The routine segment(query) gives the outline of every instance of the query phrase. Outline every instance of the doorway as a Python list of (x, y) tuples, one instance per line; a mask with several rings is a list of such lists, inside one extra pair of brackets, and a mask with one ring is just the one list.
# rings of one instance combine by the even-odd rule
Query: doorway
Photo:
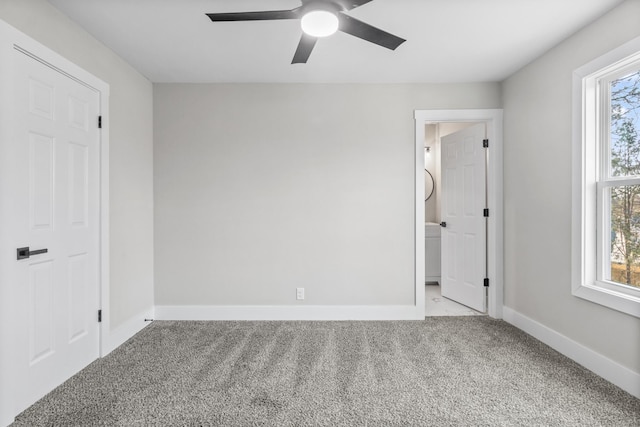
[[(428, 207), (424, 201), (425, 182), (424, 171), (429, 162), (425, 152), (425, 143), (427, 139), (427, 125), (438, 124), (444, 128), (465, 128), (475, 123), (483, 123), (488, 144), (486, 151), (486, 204), (487, 210), (485, 240), (487, 257), (484, 268), (486, 277), (482, 277), (482, 285), (487, 284), (486, 289), (480, 290), (487, 295), (486, 311), (489, 316), (496, 318), (502, 318), (502, 163), (502, 110), (419, 110), (415, 111), (416, 134), (416, 246), (416, 305), (425, 309), (425, 242), (425, 220), (429, 214)], [(436, 220), (443, 221), (435, 212), (439, 212), (441, 207), (431, 208), (432, 224), (437, 224)], [(435, 192), (442, 192), (441, 182), (435, 182)], [(452, 262), (457, 258), (447, 260), (447, 254), (442, 262)], [(432, 147), (431, 156), (439, 155)], [(482, 208), (481, 215), (486, 214)]]
[(426, 316), (467, 315), (477, 315), (486, 313), (487, 292), (483, 280), (487, 276), (486, 219), (483, 215), (486, 207), (486, 148), (484, 144), (486, 137), (486, 123), (482, 122), (438, 123), (425, 124), (425, 175), (434, 178), (438, 188), (425, 201), (425, 294)]

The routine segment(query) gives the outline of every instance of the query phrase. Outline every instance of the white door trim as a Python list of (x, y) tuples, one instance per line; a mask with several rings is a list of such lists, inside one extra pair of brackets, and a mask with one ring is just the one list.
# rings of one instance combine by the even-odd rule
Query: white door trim
[(13, 303), (14, 299), (11, 283), (6, 272), (11, 268), (16, 261), (11, 228), (5, 226), (7, 219), (11, 181), (20, 178), (2, 175), (7, 169), (6, 164), (12, 161), (3, 154), (11, 140), (11, 126), (13, 111), (13, 94), (12, 89), (14, 65), (14, 50), (18, 49), (43, 63), (96, 90), (100, 98), (100, 113), (102, 117), (102, 130), (100, 134), (100, 196), (99, 200), (100, 230), (99, 234), (100, 244), (99, 269), (100, 303), (103, 315), (100, 327), (100, 357), (105, 355), (112, 350), (109, 339), (109, 147), (109, 85), (8, 24), (0, 19), (0, 427), (12, 423), (16, 415), (13, 391), (16, 380), (14, 367), (17, 362), (12, 351), (15, 333), (11, 326), (15, 319)]
[(424, 154), (425, 124), (441, 122), (485, 122), (487, 126), (487, 133), (489, 141), (487, 170), (488, 178), (488, 206), (490, 213), (488, 224), (488, 240), (489, 274), (490, 284), (488, 292), (488, 315), (501, 320), (503, 313), (503, 177), (502, 155), (503, 151), (503, 109), (462, 109), (460, 110), (415, 110), (414, 114), (415, 124), (415, 229), (416, 233), (415, 238), (415, 289), (416, 307), (423, 318), (425, 309), (425, 297), (424, 280), (425, 276), (424, 229), (425, 208), (424, 203)]

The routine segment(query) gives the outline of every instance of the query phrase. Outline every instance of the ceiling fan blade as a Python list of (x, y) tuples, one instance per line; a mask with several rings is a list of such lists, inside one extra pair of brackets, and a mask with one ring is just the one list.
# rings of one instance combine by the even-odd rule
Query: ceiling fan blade
[(336, 0), (336, 4), (337, 3), (345, 10), (351, 10), (358, 7), (363, 5), (372, 1), (373, 0)]
[(358, 20), (343, 13), (339, 13), (339, 30), (346, 33), (370, 42), (387, 48), (394, 51), (399, 45), (406, 41), (406, 40), (389, 33)]
[(289, 10), (266, 11), (248, 12), (226, 13), (207, 13), (206, 15), (214, 22), (243, 21), (269, 20), (290, 19), (295, 19), (300, 18), (299, 11), (300, 8)]
[(292, 61), (292, 64), (301, 63), (306, 63), (317, 41), (317, 38), (303, 33)]

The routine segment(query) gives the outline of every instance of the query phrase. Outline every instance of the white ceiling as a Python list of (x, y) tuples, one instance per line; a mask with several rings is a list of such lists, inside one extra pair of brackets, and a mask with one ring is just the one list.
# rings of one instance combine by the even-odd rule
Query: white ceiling
[(300, 6), (299, 0), (48, 0), (54, 5), (122, 57), (153, 82), (358, 82), (367, 83), (500, 81), (514, 72), (577, 30), (624, 0), (375, 0), (351, 11), (349, 15), (406, 39), (404, 44), (392, 51), (340, 32), (328, 38), (319, 40), (307, 64), (290, 64), (301, 34), (298, 20), (211, 23), (204, 13), (291, 9)]

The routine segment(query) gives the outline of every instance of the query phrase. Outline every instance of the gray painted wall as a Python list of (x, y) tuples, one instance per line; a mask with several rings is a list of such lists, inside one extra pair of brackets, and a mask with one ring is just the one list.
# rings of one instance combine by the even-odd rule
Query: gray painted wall
[(111, 287), (111, 329), (153, 305), (153, 183), (152, 84), (124, 61), (44, 0), (1, 0), (0, 5), (0, 18), (103, 80), (110, 85), (110, 217), (111, 267), (110, 271)]
[(414, 305), (414, 161), (415, 143), (413, 114), (415, 109), (500, 108), (500, 89), (498, 83), (445, 85), (271, 84), (154, 84), (154, 133), (156, 305), (295, 305), (295, 287), (306, 287), (305, 305)]
[(640, 1), (632, 0), (623, 4), (556, 47), (505, 81), (503, 85), (504, 119), (505, 275), (505, 305), (539, 322), (635, 371), (640, 373), (640, 320), (571, 295), (571, 212), (572, 74), (573, 70), (631, 39), (640, 35)]

